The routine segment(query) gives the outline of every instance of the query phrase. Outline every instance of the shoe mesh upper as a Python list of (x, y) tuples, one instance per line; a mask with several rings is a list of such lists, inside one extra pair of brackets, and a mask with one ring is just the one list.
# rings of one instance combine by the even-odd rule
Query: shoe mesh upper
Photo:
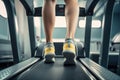
[(75, 45), (73, 40), (71, 39), (66, 39), (66, 40), (63, 46), (63, 52), (66, 51), (71, 51), (75, 53)]
[(55, 50), (54, 45), (53, 43), (47, 43), (45, 47), (44, 48), (44, 53), (45, 55), (50, 54), (55, 54)]

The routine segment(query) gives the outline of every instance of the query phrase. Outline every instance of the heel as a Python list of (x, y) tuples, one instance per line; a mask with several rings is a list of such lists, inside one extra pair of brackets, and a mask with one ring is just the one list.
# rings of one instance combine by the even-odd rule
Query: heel
[(45, 56), (45, 61), (43, 62), (48, 63), (54, 63), (55, 61), (55, 57), (54, 59), (55, 55), (53, 54), (49, 54)]
[(64, 65), (75, 65), (75, 59), (74, 61), (75, 55), (75, 53), (68, 51), (64, 51), (63, 54), (66, 59), (64, 63)]

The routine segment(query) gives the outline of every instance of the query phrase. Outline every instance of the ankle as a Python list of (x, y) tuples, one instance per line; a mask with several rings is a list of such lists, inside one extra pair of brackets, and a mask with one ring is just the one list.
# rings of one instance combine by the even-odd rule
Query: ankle
[(53, 42), (46, 42), (46, 44), (53, 44)]
[(44, 45), (46, 45), (46, 47), (54, 47), (54, 43), (52, 42), (48, 42)]

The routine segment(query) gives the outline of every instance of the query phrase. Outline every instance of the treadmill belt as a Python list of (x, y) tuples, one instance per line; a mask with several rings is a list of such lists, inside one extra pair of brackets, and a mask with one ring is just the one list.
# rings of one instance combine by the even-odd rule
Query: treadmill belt
[(30, 68), (28, 69), (24, 72), (20, 74), (17, 78), (17, 80), (91, 80), (90, 78), (84, 71), (81, 67), (80, 65), (81, 65), (80, 63), (76, 61), (76, 66), (65, 66), (63, 65), (64, 61), (64, 58), (56, 58), (56, 59), (55, 63), (51, 64), (47, 64), (43, 62), (45, 61), (41, 61), (37, 63)]

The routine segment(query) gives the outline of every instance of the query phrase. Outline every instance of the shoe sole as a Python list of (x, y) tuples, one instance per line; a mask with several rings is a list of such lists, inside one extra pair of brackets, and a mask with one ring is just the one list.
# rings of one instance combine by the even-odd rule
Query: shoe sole
[(67, 65), (65, 66), (70, 65), (75, 65), (75, 59), (74, 61), (75, 55), (76, 54), (70, 51), (64, 51), (63, 54), (66, 59), (64, 63), (64, 65)]
[(45, 57), (45, 61), (43, 62), (48, 63), (54, 63), (55, 61), (55, 57), (54, 59), (55, 56), (52, 52), (51, 54), (47, 54)]

